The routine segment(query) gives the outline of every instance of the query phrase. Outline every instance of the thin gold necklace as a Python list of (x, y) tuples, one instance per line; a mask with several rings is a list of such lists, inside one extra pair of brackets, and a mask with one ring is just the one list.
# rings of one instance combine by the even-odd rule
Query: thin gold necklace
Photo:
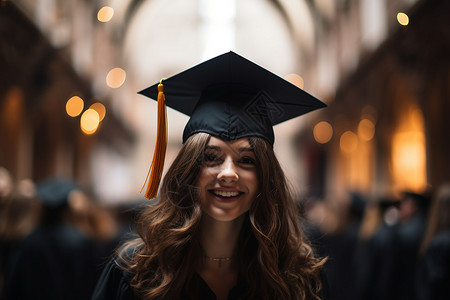
[(232, 257), (225, 257), (221, 258), (211, 257), (204, 255), (205, 259), (212, 261), (218, 262), (219, 266), (220, 267), (221, 267), (223, 262), (226, 262), (232, 260)]

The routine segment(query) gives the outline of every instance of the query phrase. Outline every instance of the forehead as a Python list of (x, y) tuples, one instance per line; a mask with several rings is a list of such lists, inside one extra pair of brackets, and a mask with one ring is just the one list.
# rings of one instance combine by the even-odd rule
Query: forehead
[(228, 141), (221, 139), (217, 137), (211, 136), (211, 137), (208, 143), (208, 146), (212, 146), (222, 148), (232, 148), (236, 149), (247, 148), (251, 148), (248, 138), (241, 138), (236, 140)]

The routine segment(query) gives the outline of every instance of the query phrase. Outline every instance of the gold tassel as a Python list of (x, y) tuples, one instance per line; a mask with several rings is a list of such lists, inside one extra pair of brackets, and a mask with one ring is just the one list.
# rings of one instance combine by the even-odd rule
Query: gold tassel
[(141, 189), (141, 193), (148, 179), (149, 181), (145, 195), (146, 198), (151, 199), (156, 197), (158, 192), (159, 185), (161, 180), (163, 171), (166, 152), (167, 144), (167, 117), (165, 100), (164, 89), (162, 82), (166, 78), (163, 78), (158, 85), (158, 94), (157, 101), (158, 105), (157, 120), (157, 136), (154, 154), (151, 165), (146, 178), (144, 185)]

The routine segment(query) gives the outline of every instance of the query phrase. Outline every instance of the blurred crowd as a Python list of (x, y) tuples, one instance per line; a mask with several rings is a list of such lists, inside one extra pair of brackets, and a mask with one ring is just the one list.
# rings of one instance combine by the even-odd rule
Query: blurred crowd
[(380, 197), (376, 199), (364, 199), (360, 194), (350, 192), (346, 198), (335, 201), (316, 200), (310, 199), (304, 203), (302, 208), (306, 216), (305, 231), (319, 255), (329, 257), (325, 267), (332, 299), (361, 300), (381, 299), (412, 300), (450, 299), (450, 184), (444, 184), (435, 189), (419, 193), (405, 191), (394, 198)]
[[(405, 299), (412, 300), (439, 299), (450, 299), (450, 184), (445, 184), (422, 194), (405, 191), (395, 198), (366, 199), (358, 193), (349, 193), (347, 198), (330, 201), (311, 199), (298, 202), (305, 217), (303, 224), (306, 235), (318, 255), (329, 257), (324, 267), (332, 299), (358, 300), (363, 299)], [(135, 231), (133, 223), (137, 213), (149, 202), (144, 200), (127, 201), (120, 205), (103, 205), (77, 183), (63, 178), (52, 178), (36, 183), (29, 180), (14, 182), (7, 170), (0, 167), (0, 300), (21, 299), (89, 299), (105, 264), (120, 243), (132, 237)]]
[(0, 168), (0, 300), (25, 299), (90, 299), (104, 265), (110, 258), (118, 244), (132, 237), (134, 232), (133, 221), (143, 201), (130, 201), (120, 205), (110, 206), (102, 205), (84, 189), (73, 181), (63, 178), (51, 178), (35, 183), (29, 180), (14, 182), (7, 169)]

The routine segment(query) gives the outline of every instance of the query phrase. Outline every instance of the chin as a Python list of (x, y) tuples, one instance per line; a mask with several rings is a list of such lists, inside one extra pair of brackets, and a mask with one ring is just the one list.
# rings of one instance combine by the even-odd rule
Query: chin
[(234, 212), (226, 211), (220, 208), (211, 208), (203, 211), (208, 215), (208, 216), (216, 221), (221, 222), (231, 222), (241, 218), (248, 210), (238, 212)]

